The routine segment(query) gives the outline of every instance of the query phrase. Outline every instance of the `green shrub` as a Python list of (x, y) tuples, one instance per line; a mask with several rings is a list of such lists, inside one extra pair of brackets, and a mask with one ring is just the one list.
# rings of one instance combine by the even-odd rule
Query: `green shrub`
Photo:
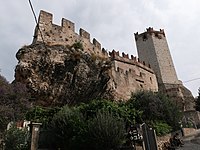
[(101, 149), (110, 150), (114, 150), (118, 148), (124, 141), (124, 137), (125, 131), (124, 124), (123, 120), (115, 116), (111, 113), (107, 111), (99, 111), (96, 116), (95, 118), (91, 119), (88, 125), (88, 130), (87, 137), (89, 148), (95, 150), (103, 150)]
[(73, 44), (72, 47), (75, 47), (73, 48), (77, 49), (83, 50), (83, 44), (81, 42), (77, 42)]
[(159, 121), (161, 122), (158, 121), (153, 124), (155, 125), (153, 125), (157, 135), (159, 136), (167, 134), (171, 132), (172, 131), (172, 127), (170, 126), (166, 123)]
[(72, 150), (77, 149), (75, 150), (88, 149), (95, 149), (93, 150), (107, 149), (105, 150), (115, 149), (120, 145), (121, 145), (124, 140), (124, 134), (125, 132), (124, 123), (123, 119), (116, 115), (115, 115), (107, 110), (102, 110), (104, 109), (99, 110), (93, 115), (89, 117), (85, 115), (80, 111), (80, 107), (76, 107), (70, 108), (68, 106), (64, 106), (53, 118), (50, 130), (52, 131), (54, 139), (52, 140), (55, 144), (55, 148), (67, 149)]
[(68, 149), (78, 149), (78, 147), (81, 147), (82, 141), (83, 140), (84, 140), (83, 134), (85, 133), (86, 123), (86, 122), (83, 116), (77, 109), (73, 108), (69, 108), (68, 106), (64, 106), (53, 118), (50, 129), (52, 131), (54, 138), (55, 145), (57, 148)]
[(38, 106), (36, 106), (34, 107), (28, 111), (27, 111), (25, 116), (26, 120), (32, 121), (35, 122), (41, 122), (43, 125), (43, 127), (49, 126), (48, 125), (51, 121), (53, 117), (60, 109), (59, 107), (49, 108), (42, 107)]
[(101, 110), (106, 110), (113, 114), (115, 116), (123, 119), (124, 121), (125, 122), (129, 124), (135, 124), (136, 122), (136, 118), (141, 118), (141, 116), (142, 112), (137, 110), (127, 103), (123, 102), (118, 102), (106, 100), (93, 100), (87, 104), (83, 103), (78, 106), (77, 108), (88, 118), (92, 118), (97, 115), (96, 114), (96, 113)]
[(174, 102), (166, 96), (160, 93), (154, 93), (150, 91), (141, 91), (139, 92), (134, 94), (131, 98), (127, 103), (137, 110), (141, 111), (143, 112), (141, 118), (142, 116), (141, 120), (151, 126), (153, 125), (153, 123), (160, 120), (167, 123), (169, 126), (173, 127), (174, 130), (177, 130), (179, 126), (179, 121), (181, 120), (182, 116), (181, 112)]
[(20, 129), (16, 128), (14, 125), (6, 132), (4, 142), (5, 140), (5, 150), (28, 150), (30, 149), (29, 145), (30, 147), (30, 136), (29, 132), (26, 128), (24, 129)]

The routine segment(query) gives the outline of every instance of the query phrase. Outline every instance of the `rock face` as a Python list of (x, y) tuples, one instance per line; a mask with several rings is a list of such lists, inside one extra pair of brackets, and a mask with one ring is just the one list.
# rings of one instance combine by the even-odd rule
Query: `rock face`
[(111, 63), (109, 59), (102, 58), (95, 55), (91, 56), (84, 52), (80, 49), (72, 47), (59, 45), (49, 46), (42, 44), (32, 44), (32, 45), (23, 47), (17, 52), (16, 56), (19, 61), (15, 71), (15, 80), (19, 82), (25, 83), (29, 88), (32, 95), (33, 102), (45, 106), (51, 106), (68, 104), (72, 104), (77, 102), (86, 101), (97, 98), (112, 98), (112, 92), (108, 86), (108, 83), (110, 79)]

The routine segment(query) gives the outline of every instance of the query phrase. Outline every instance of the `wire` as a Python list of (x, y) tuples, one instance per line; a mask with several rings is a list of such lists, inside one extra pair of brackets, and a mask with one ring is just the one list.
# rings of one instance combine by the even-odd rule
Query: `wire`
[(29, 0), (29, 4), (31, 8), (32, 14), (33, 12), (34, 19), (36, 23), (36, 27), (37, 27), (41, 35), (41, 38), (46, 50), (47, 50), (47, 48), (45, 44), (44, 38), (39, 26), (35, 12), (33, 6), (31, 2), (31, 0)]
[(182, 82), (184, 83), (191, 82), (197, 80), (199, 80), (200, 78), (196, 78)]
[(35, 12), (34, 11), (33, 4), (32, 6), (31, 0), (29, 0), (29, 4), (31, 8), (32, 12), (33, 13), (36, 24), (39, 24), (37, 22), (37, 18)]

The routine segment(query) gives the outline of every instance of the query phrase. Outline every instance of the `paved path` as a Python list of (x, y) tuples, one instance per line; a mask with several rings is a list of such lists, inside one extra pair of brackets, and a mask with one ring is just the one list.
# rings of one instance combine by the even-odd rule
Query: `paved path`
[(187, 139), (183, 142), (185, 143), (183, 147), (177, 149), (180, 150), (200, 150), (200, 135), (199, 135), (193, 139)]

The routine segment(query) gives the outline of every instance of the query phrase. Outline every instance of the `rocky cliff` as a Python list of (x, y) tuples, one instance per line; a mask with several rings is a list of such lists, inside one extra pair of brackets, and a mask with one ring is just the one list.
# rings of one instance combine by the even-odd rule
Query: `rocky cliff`
[(26, 84), (31, 93), (33, 102), (45, 106), (57, 106), (65, 104), (72, 104), (77, 102), (86, 101), (93, 99), (100, 98), (112, 98), (112, 92), (110, 87), (108, 83), (110, 79), (111, 71), (111, 63), (109, 59), (104, 58), (94, 55), (89, 55), (82, 50), (80, 46), (72, 46), (52, 45), (54, 46), (45, 45), (41, 43), (37, 43), (29, 46), (25, 46), (17, 52), (16, 57), (18, 59), (18, 63), (15, 70), (15, 80)]

